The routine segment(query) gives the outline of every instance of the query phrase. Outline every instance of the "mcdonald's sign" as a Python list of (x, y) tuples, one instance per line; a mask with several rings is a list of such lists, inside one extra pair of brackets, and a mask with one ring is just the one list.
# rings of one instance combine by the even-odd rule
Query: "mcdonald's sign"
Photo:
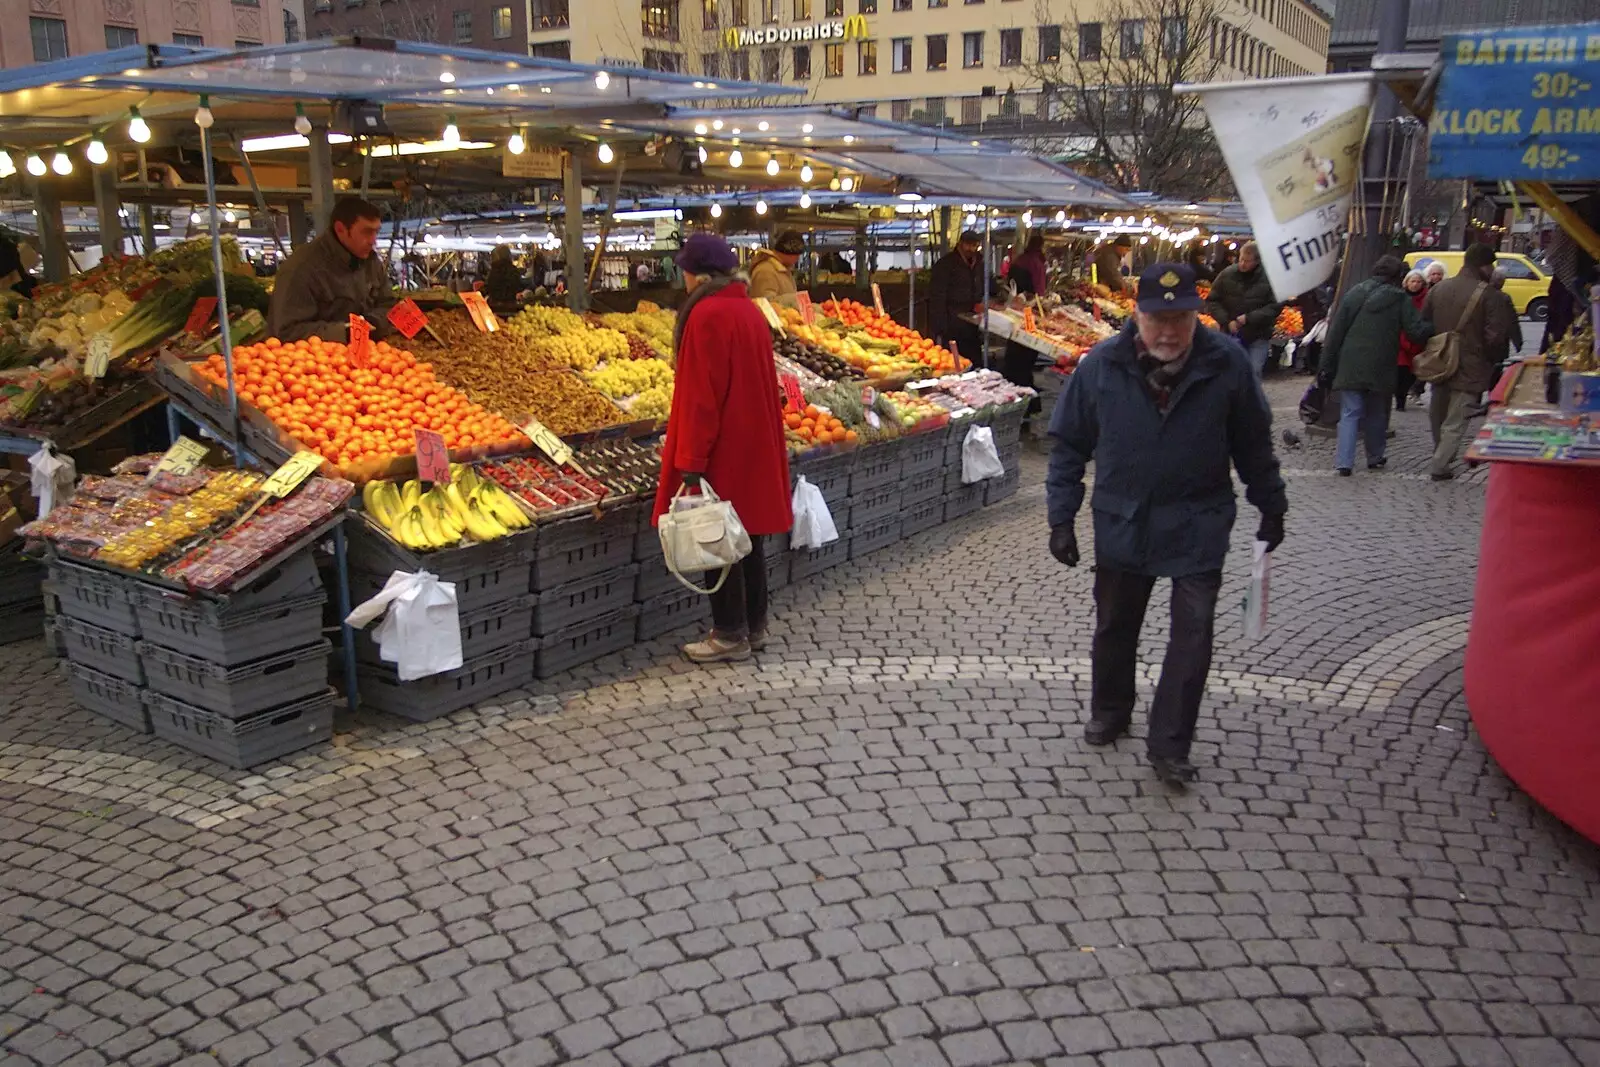
[(857, 14), (846, 18), (801, 26), (769, 27), (758, 29), (731, 27), (724, 31), (722, 39), (723, 48), (740, 49), (777, 44), (861, 40), (870, 39), (868, 20), (864, 15)]

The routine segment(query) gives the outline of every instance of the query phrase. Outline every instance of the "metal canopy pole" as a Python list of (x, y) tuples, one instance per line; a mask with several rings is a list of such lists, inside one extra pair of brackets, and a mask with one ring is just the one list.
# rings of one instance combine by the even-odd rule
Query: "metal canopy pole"
[(114, 161), (95, 168), (93, 174), (94, 192), (103, 256), (121, 257), (124, 251), (124, 230), (120, 213), (120, 199), (117, 189), (117, 180)]
[(911, 223), (911, 236), (909, 245), (908, 296), (907, 325), (909, 329), (915, 330), (916, 269), (917, 235), (917, 223), (914, 214)]
[(980, 322), (982, 368), (987, 369), (989, 362), (988, 356), (989, 348), (989, 306), (992, 212), (986, 204), (983, 209), (985, 223), (983, 257), (983, 287), (981, 295), (983, 310)]
[(582, 168), (579, 153), (569, 151), (566, 155), (563, 195), (564, 203), (564, 238), (569, 309), (581, 314), (587, 307), (587, 280), (584, 261), (584, 229), (582, 195)]
[(328, 128), (324, 125), (314, 125), (309, 136), (309, 171), (313, 222), (318, 235), (328, 231), (333, 199), (331, 153), (328, 141)]
[(230, 424), (226, 429), (232, 436), (231, 447), (234, 453), (236, 466), (242, 466), (244, 452), (242, 448), (231, 334), (226, 296), (225, 271), (220, 240), (221, 219), (217, 203), (215, 175), (211, 151), (211, 139), (209, 127), (202, 124), (200, 128), (201, 148), (208, 205), (209, 228), (212, 248), (212, 256), (217, 292), (217, 313), (229, 395)]

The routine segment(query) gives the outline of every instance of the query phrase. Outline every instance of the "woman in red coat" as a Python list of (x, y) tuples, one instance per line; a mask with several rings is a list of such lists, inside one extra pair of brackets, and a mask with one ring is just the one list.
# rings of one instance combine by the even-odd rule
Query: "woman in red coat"
[[(1402, 330), (1399, 341), (1398, 362), (1399, 370), (1395, 395), (1396, 411), (1405, 411), (1406, 401), (1418, 383), (1413, 371), (1413, 357), (1422, 350), (1423, 345), (1413, 342)], [(1423, 272), (1418, 270), (1409, 270), (1403, 281), (1403, 288), (1419, 312), (1430, 287)]]
[(707, 640), (686, 645), (685, 655), (697, 664), (744, 660), (765, 644), (767, 624), (767, 573), (764, 554), (764, 536), (787, 532), (792, 525), (790, 480), (771, 337), (766, 319), (750, 300), (745, 282), (734, 275), (739, 262), (731, 248), (717, 236), (701, 232), (689, 238), (675, 260), (684, 273), (688, 299), (679, 312), (676, 330), (676, 379), (653, 522), (661, 518), (682, 486), (697, 490), (703, 481), (733, 506), (752, 540), (752, 553), (732, 569), (719, 591), (710, 595), (714, 628)]

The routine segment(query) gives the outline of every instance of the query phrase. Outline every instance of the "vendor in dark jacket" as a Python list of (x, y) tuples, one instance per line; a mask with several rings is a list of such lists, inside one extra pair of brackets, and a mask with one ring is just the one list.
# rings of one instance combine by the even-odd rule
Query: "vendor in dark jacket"
[(1276, 300), (1256, 243), (1252, 241), (1242, 245), (1237, 264), (1221, 270), (1212, 285), (1206, 310), (1216, 321), (1220, 330), (1233, 336), (1246, 350), (1258, 377), (1264, 372), (1271, 350), (1270, 344), (1281, 305)]
[(1074, 522), (1085, 493), (1083, 481), (1088, 461), (1095, 461), (1093, 507), (1096, 611), (1088, 744), (1107, 746), (1128, 730), (1134, 705), (1138, 642), (1148, 601), (1158, 577), (1171, 578), (1171, 633), (1159, 684), (1150, 708), (1146, 752), (1160, 780), (1180, 787), (1197, 776), (1189, 754), (1211, 660), (1216, 603), (1236, 510), (1230, 464), (1246, 485), (1246, 497), (1263, 515), (1256, 537), (1272, 551), (1282, 542), (1288, 500), (1271, 440), (1271, 413), (1258, 376), (1237, 342), (1197, 325), (1201, 302), (1191, 267), (1163, 262), (1147, 269), (1138, 280), (1136, 315), (1120, 334), (1096, 345), (1080, 362), (1055, 407), (1049, 432), (1053, 440), (1047, 485), (1051, 553), (1069, 568), (1080, 562)]
[(953, 340), (962, 356), (972, 361), (975, 366), (983, 363), (983, 339), (977, 326), (960, 318), (964, 314), (971, 315), (984, 300), (984, 269), (981, 253), (981, 239), (976, 232), (968, 230), (960, 233), (956, 248), (936, 262), (930, 271), (929, 320), (933, 338), (942, 348)]
[(326, 341), (347, 341), (350, 315), (366, 317), (374, 339), (387, 335), (392, 329), (386, 317), (395, 300), (384, 262), (375, 252), (382, 218), (380, 209), (365, 200), (349, 196), (334, 204), (327, 231), (294, 252), (279, 270), (269, 305), (268, 324), (271, 335), (287, 342), (316, 336)]

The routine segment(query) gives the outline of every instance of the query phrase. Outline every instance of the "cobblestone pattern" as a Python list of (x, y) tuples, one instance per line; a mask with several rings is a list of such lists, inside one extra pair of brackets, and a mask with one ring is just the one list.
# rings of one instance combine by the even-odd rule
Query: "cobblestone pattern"
[[(1087, 683), (1090, 574), (1056, 567), (1043, 549), (1042, 461), (1027, 458), (1024, 491), (1010, 502), (778, 595), (773, 649), (748, 665), (692, 670), (664, 639), (426, 727), (374, 716), (343, 724), (336, 745), (252, 773), (234, 772), (100, 723), (72, 706), (39, 645), (9, 649), (0, 669), (0, 1064), (366, 1065), (971, 1067), (1020, 1063), (1060, 1067), (1559, 1067), (1600, 1063), (1600, 858), (1506, 781), (1471, 731), (1459, 680), (1482, 491), (1476, 479), (1441, 486), (1402, 477), (1427, 449), (1403, 418), (1391, 474), (1328, 479), (1332, 448), (1311, 440), (1287, 454), (1294, 510), (1273, 577), (1273, 631), (1247, 644), (1236, 613), (1247, 561), (1230, 557), (1213, 682), (1195, 754), (1204, 778), (1184, 796), (1151, 781), (1136, 740), (1102, 752), (1078, 740)], [(1153, 604), (1145, 660), (1157, 657), (1165, 604)]]

